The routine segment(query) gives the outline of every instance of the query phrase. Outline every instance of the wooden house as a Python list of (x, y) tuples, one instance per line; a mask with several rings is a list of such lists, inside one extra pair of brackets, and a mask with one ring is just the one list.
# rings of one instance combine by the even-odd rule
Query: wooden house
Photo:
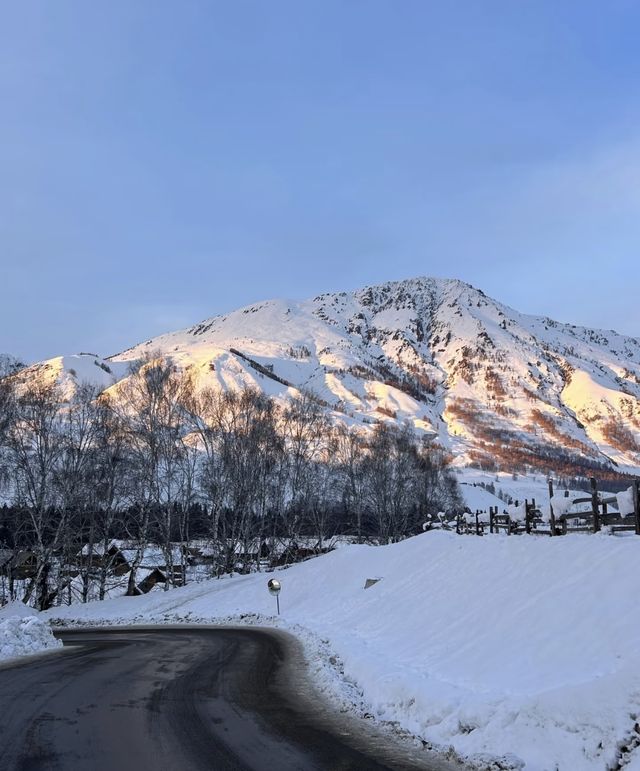
[(166, 573), (158, 568), (151, 569), (141, 569), (136, 572), (136, 583), (135, 594), (137, 595), (146, 594), (160, 584), (166, 584), (167, 578)]
[(31, 551), (26, 550), (16, 552), (6, 564), (4, 568), (6, 575), (11, 575), (12, 578), (18, 580), (32, 579), (37, 575), (38, 565), (37, 555)]

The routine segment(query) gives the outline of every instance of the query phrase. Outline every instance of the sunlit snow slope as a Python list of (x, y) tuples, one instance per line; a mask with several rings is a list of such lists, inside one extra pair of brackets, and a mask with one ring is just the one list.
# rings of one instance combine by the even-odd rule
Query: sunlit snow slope
[[(314, 391), (336, 414), (356, 423), (406, 421), (452, 450), (460, 462), (494, 459), (501, 465), (532, 460), (541, 464), (551, 454), (559, 464), (579, 462), (597, 469), (599, 463), (623, 471), (640, 467), (640, 340), (609, 331), (592, 330), (520, 313), (486, 296), (483, 292), (457, 280), (419, 278), (367, 288), (351, 293), (325, 294), (304, 302), (269, 301), (205, 320), (191, 328), (157, 337), (109, 359), (110, 377), (121, 378), (128, 363), (158, 351), (198, 375), (200, 383), (224, 389), (254, 386), (280, 399), (302, 388)], [(90, 374), (104, 383), (107, 374), (91, 357)], [(55, 361), (64, 377), (70, 372), (67, 358)]]

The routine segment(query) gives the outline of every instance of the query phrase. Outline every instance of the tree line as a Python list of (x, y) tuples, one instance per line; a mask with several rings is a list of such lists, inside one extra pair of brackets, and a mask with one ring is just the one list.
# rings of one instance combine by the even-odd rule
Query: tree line
[(128, 377), (101, 393), (91, 385), (79, 384), (67, 395), (58, 383), (9, 375), (0, 379), (0, 477), (5, 505), (0, 514), (0, 548), (32, 552), (36, 559), (36, 572), (23, 587), (23, 599), (41, 608), (61, 600), (63, 584), (72, 567), (81, 584), (81, 599), (89, 599), (91, 581), (99, 583), (99, 598), (104, 598), (109, 568), (103, 556), (113, 538), (127, 539), (135, 551), (128, 582), (130, 593), (147, 544), (154, 543), (162, 550), (167, 567), (181, 562), (181, 575), (186, 575), (187, 548), (195, 539), (209, 543), (213, 575), (261, 565), (239, 564), (238, 554), (257, 554), (253, 545), (280, 539), (313, 538), (319, 551), (330, 536), (341, 533), (386, 544), (416, 533), (429, 515), (460, 505), (457, 488), (443, 450), (418, 438), (409, 426), (382, 422), (364, 431), (330, 420), (325, 407), (310, 393), (300, 393), (283, 405), (257, 390), (221, 391), (199, 386), (195, 378), (164, 358), (151, 356), (133, 368)]

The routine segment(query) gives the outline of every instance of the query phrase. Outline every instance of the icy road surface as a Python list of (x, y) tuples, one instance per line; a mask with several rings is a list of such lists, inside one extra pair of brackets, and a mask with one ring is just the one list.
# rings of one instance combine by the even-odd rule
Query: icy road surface
[(67, 650), (0, 669), (0, 769), (39, 769), (144, 771), (278, 769), (445, 769), (444, 764), (424, 760), (426, 753), (405, 745), (391, 746), (389, 738), (377, 735), (346, 716), (333, 716), (309, 690), (295, 643), (281, 632), (244, 628), (121, 629), (60, 632)]

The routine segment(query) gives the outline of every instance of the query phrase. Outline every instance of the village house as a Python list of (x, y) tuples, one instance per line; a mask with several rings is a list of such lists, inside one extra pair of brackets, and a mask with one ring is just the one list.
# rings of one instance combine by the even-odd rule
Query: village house
[(125, 540), (113, 539), (105, 552), (102, 545), (94, 544), (92, 547), (86, 543), (76, 557), (83, 567), (90, 565), (96, 573), (106, 567), (109, 575), (122, 578), (122, 586), (128, 586), (131, 571), (135, 569), (134, 582), (134, 594), (144, 594), (159, 585), (169, 581), (174, 585), (184, 585), (183, 560), (188, 561), (189, 555), (180, 544), (172, 544), (169, 561), (165, 550), (154, 544), (148, 544), (142, 547), (134, 542)]

